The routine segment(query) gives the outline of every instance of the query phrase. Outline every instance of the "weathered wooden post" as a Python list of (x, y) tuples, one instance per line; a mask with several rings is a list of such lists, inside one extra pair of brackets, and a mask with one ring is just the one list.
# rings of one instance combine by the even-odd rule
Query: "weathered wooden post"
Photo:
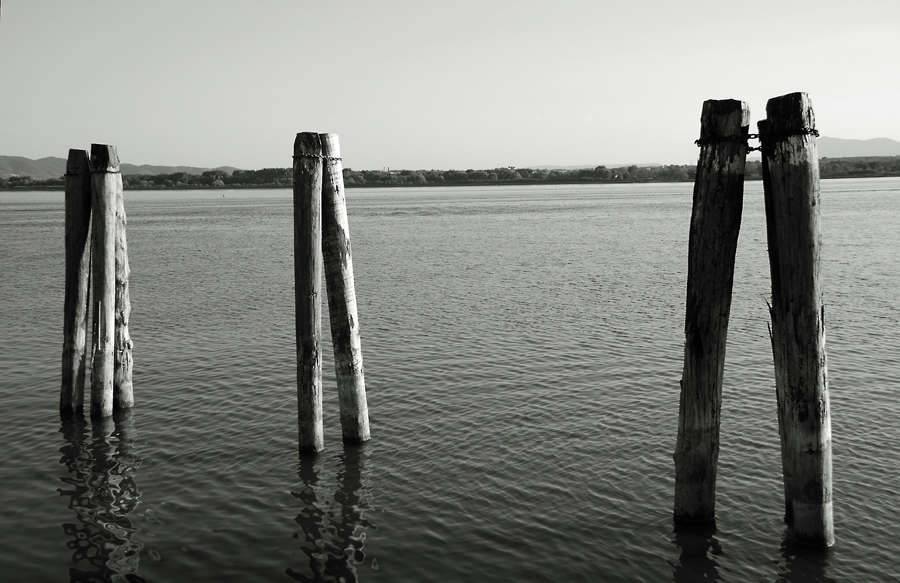
[(350, 239), (338, 134), (320, 134), (324, 161), (322, 203), (322, 248), (339, 400), (343, 442), (348, 443), (364, 442), (370, 438), (367, 404)]
[(115, 215), (116, 225), (115, 248), (115, 333), (114, 348), (115, 352), (114, 363), (114, 405), (116, 409), (126, 409), (134, 406), (132, 375), (133, 365), (132, 351), (133, 345), (129, 331), (129, 321), (131, 310), (129, 287), (130, 268), (128, 258), (126, 235), (126, 215), (124, 205), (124, 193), (122, 177), (119, 172), (109, 174), (115, 187)]
[(293, 173), (294, 240), (295, 304), (299, 446), (300, 453), (317, 452), (324, 448), (322, 413), (322, 359), (320, 347), (321, 327), (321, 279), (322, 275), (321, 232), (322, 225), (321, 202), (323, 167), (321, 138), (315, 133), (297, 133), (294, 145)]
[(701, 137), (697, 142), (701, 147), (693, 196), (693, 207), (690, 227), (685, 328), (684, 363), (681, 387), (677, 441), (674, 457), (676, 470), (674, 516), (680, 522), (709, 522), (715, 518), (715, 493), (718, 459), (723, 376), (727, 333), (732, 293), (735, 256), (742, 214), (743, 188), (750, 111), (743, 102), (732, 100), (709, 100), (704, 103), (701, 118)]
[(780, 438), (781, 442), (786, 518), (793, 521), (795, 539), (799, 543), (814, 546), (829, 546), (833, 544), (831, 433), (826, 363), (824, 313), (821, 295), (819, 258), (821, 245), (819, 173), (815, 138), (817, 134), (811, 102), (805, 93), (793, 93), (768, 100), (767, 119), (758, 123), (762, 152), (762, 165), (772, 290), (770, 335), (773, 349)]
[(67, 162), (65, 198), (65, 238), (66, 260), (64, 309), (64, 342), (62, 358), (62, 374), (60, 400), (60, 413), (66, 415), (83, 412), (84, 389), (86, 369), (86, 343), (90, 278), (90, 247), (89, 243), (91, 215), (91, 179), (89, 158), (86, 151), (70, 149)]
[(91, 152), (92, 223), (93, 328), (92, 351), (91, 417), (108, 417), (113, 411), (115, 308), (115, 283), (116, 191), (121, 180), (116, 147), (92, 143)]

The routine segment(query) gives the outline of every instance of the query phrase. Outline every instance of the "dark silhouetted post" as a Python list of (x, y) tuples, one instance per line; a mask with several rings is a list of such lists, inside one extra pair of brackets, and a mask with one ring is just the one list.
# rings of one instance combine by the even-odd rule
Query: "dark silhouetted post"
[(71, 149), (68, 155), (66, 175), (65, 206), (65, 248), (66, 258), (64, 316), (64, 342), (62, 358), (62, 374), (60, 400), (60, 413), (66, 415), (83, 412), (84, 390), (86, 367), (86, 343), (90, 278), (90, 247), (89, 243), (91, 216), (91, 179), (89, 158), (86, 151)]
[(93, 316), (91, 410), (91, 417), (107, 417), (113, 413), (115, 307), (115, 281), (116, 191), (121, 181), (116, 147), (92, 143), (91, 153), (92, 211), (92, 265), (93, 287)]
[(124, 205), (124, 194), (122, 177), (119, 171), (108, 175), (109, 186), (114, 187), (116, 206), (115, 213), (116, 225), (115, 248), (115, 312), (114, 405), (116, 409), (126, 409), (134, 406), (132, 375), (133, 364), (132, 351), (133, 344), (129, 332), (129, 321), (131, 310), (129, 287), (130, 270), (128, 257), (126, 235), (126, 215)]
[(367, 403), (351, 251), (351, 245), (342, 172), (338, 134), (320, 134), (324, 159), (322, 206), (322, 247), (340, 410), (343, 441), (348, 443), (364, 442), (370, 438)]
[(727, 333), (732, 293), (735, 256), (742, 214), (743, 185), (750, 111), (743, 102), (731, 100), (704, 102), (701, 118), (700, 154), (695, 182), (689, 241), (684, 357), (677, 440), (674, 457), (676, 470), (674, 514), (676, 520), (684, 522), (708, 522), (715, 518), (715, 494), (719, 445), (721, 400)]
[(779, 427), (781, 441), (786, 517), (793, 520), (795, 538), (798, 543), (814, 546), (829, 546), (833, 544), (831, 433), (826, 371), (824, 312), (821, 295), (819, 259), (821, 246), (819, 172), (815, 140), (815, 124), (812, 106), (806, 93), (794, 93), (768, 100), (766, 111), (767, 119), (758, 123), (762, 150), (762, 164), (772, 289), (770, 334), (773, 348)]
[(299, 452), (304, 453), (321, 451), (324, 447), (322, 415), (322, 358), (320, 346), (321, 328), (321, 279), (322, 275), (321, 236), (322, 223), (321, 204), (323, 165), (321, 140), (317, 133), (298, 133), (295, 140), (293, 166), (294, 244), (295, 300), (299, 442)]

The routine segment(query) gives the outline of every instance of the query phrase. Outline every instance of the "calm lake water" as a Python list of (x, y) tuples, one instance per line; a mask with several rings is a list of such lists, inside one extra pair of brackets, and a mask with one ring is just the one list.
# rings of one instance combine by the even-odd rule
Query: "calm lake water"
[(285, 191), (126, 192), (133, 312), (135, 411), (108, 423), (61, 422), (57, 413), (62, 341), (64, 222), (62, 193), (0, 193), (0, 514), (0, 569), (3, 581), (312, 581), (411, 582), (434, 581), (897, 581), (900, 514), (900, 179), (822, 181), (824, 275), (833, 430), (835, 547), (823, 552), (795, 548), (784, 523), (772, 356), (766, 327), (769, 284), (761, 184), (747, 183), (725, 373), (716, 525), (707, 529), (676, 529), (671, 520), (691, 184), (348, 190), (348, 201), (373, 440), (360, 447), (341, 445), (330, 343), (325, 348), (325, 453), (300, 460), (297, 453), (291, 194)]

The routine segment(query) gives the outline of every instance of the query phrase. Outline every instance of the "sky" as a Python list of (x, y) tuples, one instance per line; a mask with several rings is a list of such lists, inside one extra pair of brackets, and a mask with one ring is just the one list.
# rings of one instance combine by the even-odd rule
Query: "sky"
[(91, 143), (116, 144), (123, 163), (255, 169), (290, 166), (294, 135), (302, 131), (338, 132), (345, 169), (457, 169), (547, 165), (694, 164), (700, 112), (705, 99), (741, 99), (750, 106), (753, 133), (769, 98), (797, 91), (810, 94), (820, 135), (849, 139), (900, 138), (900, 0), (653, 1), (421, 0), (153, 0), (3, 0), (0, 6), (0, 155), (66, 158), (69, 147), (89, 149)]

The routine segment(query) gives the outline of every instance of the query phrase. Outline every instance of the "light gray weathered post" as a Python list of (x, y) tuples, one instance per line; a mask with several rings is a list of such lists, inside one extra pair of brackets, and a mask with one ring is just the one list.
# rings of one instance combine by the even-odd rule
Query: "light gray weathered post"
[(132, 375), (133, 368), (132, 343), (129, 330), (129, 324), (131, 309), (129, 285), (130, 270), (126, 237), (126, 214), (124, 206), (124, 191), (121, 173), (110, 174), (110, 186), (115, 188), (116, 208), (115, 212), (116, 224), (115, 251), (115, 318), (114, 405), (116, 409), (126, 409), (134, 406)]
[(351, 245), (342, 172), (341, 157), (337, 133), (320, 134), (324, 161), (322, 205), (322, 247), (337, 384), (338, 389), (343, 442), (348, 443), (358, 443), (370, 439), (367, 402), (351, 250)]
[(67, 162), (65, 194), (65, 255), (66, 259), (64, 313), (64, 342), (62, 358), (62, 374), (60, 400), (60, 413), (66, 415), (83, 412), (84, 390), (86, 367), (86, 345), (90, 276), (90, 247), (89, 243), (91, 216), (91, 179), (89, 158), (86, 151), (70, 149)]
[(320, 345), (321, 329), (321, 286), (322, 270), (321, 237), (322, 222), (321, 207), (323, 165), (321, 140), (317, 133), (297, 133), (294, 145), (293, 174), (294, 242), (295, 302), (299, 444), (300, 453), (318, 452), (324, 448), (322, 413), (322, 358)]
[(119, 163), (115, 146), (92, 144), (91, 150), (92, 216), (93, 333), (92, 350), (91, 417), (108, 417), (113, 411), (115, 314), (115, 282), (116, 192), (121, 182)]
[(735, 256), (742, 214), (743, 185), (750, 111), (743, 102), (732, 100), (709, 100), (704, 102), (701, 118), (700, 154), (695, 182), (689, 240), (684, 359), (676, 449), (674, 456), (676, 471), (674, 514), (676, 520), (684, 522), (708, 522), (715, 518), (715, 495), (725, 352), (733, 282)]
[(767, 119), (758, 123), (762, 150), (762, 164), (772, 291), (770, 334), (773, 348), (779, 427), (781, 441), (786, 517), (793, 520), (794, 536), (798, 543), (814, 546), (829, 546), (833, 544), (831, 432), (826, 363), (824, 310), (820, 280), (820, 252), (821, 246), (819, 172), (815, 140), (815, 120), (810, 100), (805, 93), (793, 93), (768, 100)]

